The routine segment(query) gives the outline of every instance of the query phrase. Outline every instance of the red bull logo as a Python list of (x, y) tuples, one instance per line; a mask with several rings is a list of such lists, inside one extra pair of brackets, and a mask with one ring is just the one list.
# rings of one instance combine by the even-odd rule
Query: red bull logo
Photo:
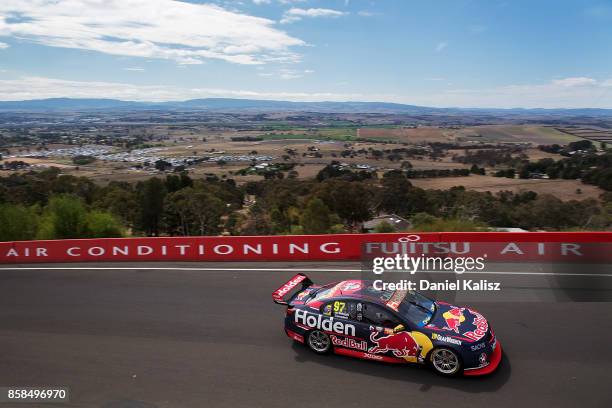
[(462, 322), (465, 321), (465, 317), (463, 314), (464, 308), (462, 308), (451, 306), (451, 309), (443, 313), (443, 318), (445, 319), (446, 325), (445, 329), (452, 330), (459, 334), (459, 328)]
[(486, 319), (479, 313), (475, 311), (470, 309), (470, 311), (475, 317), (472, 323), (476, 326), (475, 330), (464, 333), (465, 336), (475, 341), (479, 340), (485, 336), (489, 329), (488, 323)]
[(333, 345), (347, 348), (356, 349), (363, 351), (367, 351), (367, 343), (362, 340), (356, 340), (352, 338), (342, 338), (332, 335), (330, 335)]
[(392, 334), (378, 338), (375, 337), (380, 333), (378, 332), (372, 332), (369, 339), (376, 345), (369, 349), (370, 354), (382, 353), (390, 351), (393, 352), (393, 355), (399, 358), (412, 357), (416, 357), (419, 351), (419, 347), (418, 344), (409, 332), (403, 332)]

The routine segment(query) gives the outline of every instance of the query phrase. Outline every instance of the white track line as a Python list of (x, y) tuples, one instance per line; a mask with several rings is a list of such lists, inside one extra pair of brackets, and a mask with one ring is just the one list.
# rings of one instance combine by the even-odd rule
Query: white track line
[(361, 269), (311, 269), (289, 268), (206, 268), (184, 267), (18, 267), (12, 268), (0, 268), (0, 270), (161, 270), (174, 271), (172, 270), (193, 271), (208, 271), (212, 272), (231, 271), (238, 271), (283, 272), (361, 272)]
[[(13, 267), (3, 267), (0, 271), (5, 270), (17, 271), (22, 270), (29, 270), (33, 271), (38, 270), (149, 270), (172, 271), (195, 271), (218, 272), (228, 271), (235, 272), (245, 272), (249, 271), (258, 272), (362, 272), (362, 269), (315, 269), (293, 268), (207, 268), (185, 267)], [(452, 271), (417, 271), (420, 273), (435, 273), (460, 275), (470, 274), (493, 275), (541, 276), (569, 276), (592, 277), (612, 277), (612, 273), (608, 274), (580, 273), (531, 272), (492, 271), (474, 271), (458, 274)]]

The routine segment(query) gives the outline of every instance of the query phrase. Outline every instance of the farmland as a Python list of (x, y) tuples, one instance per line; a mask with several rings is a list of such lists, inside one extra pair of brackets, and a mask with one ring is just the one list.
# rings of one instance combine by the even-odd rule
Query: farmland
[(488, 191), (494, 193), (502, 191), (511, 191), (515, 193), (520, 193), (528, 191), (533, 191), (539, 194), (550, 194), (558, 197), (564, 200), (580, 200), (588, 198), (592, 198), (597, 199), (602, 192), (599, 188), (591, 185), (586, 185), (576, 180), (564, 180), (512, 179), (487, 176), (474, 175), (460, 179), (446, 178), (416, 179), (411, 181), (413, 185), (426, 189), (446, 189), (460, 185), (469, 190), (484, 192)]
[[(68, 116), (53, 115), (54, 125), (47, 124), (48, 116), (44, 114), (18, 116), (18, 120), (28, 120), (27, 126), (14, 123), (0, 124), (0, 152), (3, 157), (1, 163), (24, 162), (8, 171), (20, 172), (55, 167), (68, 174), (88, 177), (103, 185), (111, 181), (135, 181), (170, 172), (185, 171), (195, 178), (213, 176), (233, 179), (239, 184), (260, 179), (278, 164), (292, 164), (291, 178), (312, 179), (327, 165), (335, 161), (344, 168), (372, 172), (377, 178), (388, 171), (402, 168), (406, 161), (415, 172), (452, 171), (471, 168), (471, 164), (460, 159), (463, 155), (483, 150), (506, 151), (517, 160), (561, 159), (560, 155), (539, 150), (538, 145), (563, 145), (610, 132), (604, 127), (578, 123), (567, 125), (506, 123), (506, 119), (493, 120), (501, 123), (481, 124), (478, 117), (463, 116), (454, 123), (443, 117), (411, 118), (405, 115), (363, 114), (269, 113), (265, 114), (221, 113), (208, 114), (185, 112), (166, 113), (156, 116), (136, 112), (109, 115), (101, 112), (93, 122), (88, 114), (86, 122), (73, 113)], [(459, 185), (475, 191), (522, 191), (527, 189), (556, 195), (563, 199), (596, 198), (601, 192), (597, 187), (584, 185), (576, 180), (528, 180), (493, 177), (493, 173), (505, 165), (484, 165), (485, 176), (417, 178), (413, 184), (427, 189), (444, 189)], [(74, 158), (80, 156), (94, 158), (81, 163)], [(158, 123), (161, 117), (173, 123)]]
[(582, 139), (579, 135), (574, 135), (560, 131), (551, 126), (486, 125), (482, 126), (456, 127), (449, 128), (445, 127), (388, 128), (359, 128), (357, 138), (385, 140), (401, 143), (461, 142), (474, 143), (522, 143), (534, 145), (553, 144), (564, 144)]

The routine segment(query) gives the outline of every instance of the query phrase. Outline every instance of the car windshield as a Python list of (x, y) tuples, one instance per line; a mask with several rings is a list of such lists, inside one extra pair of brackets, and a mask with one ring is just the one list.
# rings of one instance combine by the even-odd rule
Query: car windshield
[(323, 286), (315, 291), (311, 296), (308, 302), (313, 301), (319, 301), (327, 298), (330, 294), (332, 289), (335, 287), (336, 283), (334, 283)]
[(417, 326), (421, 327), (427, 325), (430, 321), (435, 313), (436, 309), (435, 301), (415, 291), (408, 291), (399, 306), (398, 313), (405, 319)]

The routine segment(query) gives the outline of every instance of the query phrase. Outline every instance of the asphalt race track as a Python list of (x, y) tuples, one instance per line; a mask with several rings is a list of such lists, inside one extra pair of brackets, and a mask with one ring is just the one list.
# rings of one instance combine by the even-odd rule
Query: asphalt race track
[[(82, 264), (86, 267), (107, 268), (96, 270), (78, 269), (78, 265), (47, 265), (54, 270), (26, 270), (5, 264), (0, 271), (0, 386), (70, 386), (72, 404), (63, 406), (117, 408), (192, 407), (535, 407), (612, 407), (612, 303), (540, 302), (519, 302), (506, 299), (470, 303), (489, 319), (506, 353), (500, 369), (490, 377), (445, 379), (426, 369), (413, 366), (396, 366), (335, 356), (318, 356), (287, 338), (282, 329), (284, 308), (272, 303), (270, 293), (294, 274), (288, 271), (265, 271), (269, 268), (334, 269), (358, 269), (360, 265), (343, 263), (311, 264), (263, 264), (128, 263), (119, 264)], [(359, 272), (317, 272), (306, 273), (317, 283), (359, 277)], [(531, 289), (542, 282), (536, 277), (499, 277), (509, 287)], [(245, 271), (240, 268), (259, 268), (265, 270)], [(162, 270), (130, 269), (135, 268), (167, 268)], [(20, 265), (44, 269), (45, 265)], [(236, 268), (223, 271), (215, 268)]]

